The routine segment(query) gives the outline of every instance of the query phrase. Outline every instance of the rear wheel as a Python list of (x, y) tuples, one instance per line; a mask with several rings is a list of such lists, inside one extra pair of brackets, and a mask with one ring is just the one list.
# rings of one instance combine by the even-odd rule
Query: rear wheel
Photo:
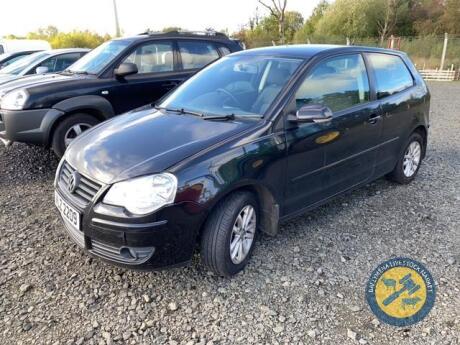
[(402, 184), (406, 184), (411, 182), (415, 177), (419, 169), (421, 164), (424, 147), (423, 148), (424, 142), (422, 136), (418, 133), (414, 131), (406, 143), (405, 147), (394, 169), (388, 176), (389, 179), (398, 183)]
[(98, 119), (88, 114), (79, 113), (71, 115), (58, 124), (54, 132), (52, 140), (52, 148), (55, 153), (59, 158), (63, 156), (66, 149), (74, 139), (82, 133), (95, 125), (99, 123)]
[(254, 246), (256, 235), (258, 216), (258, 205), (256, 200), (252, 194), (248, 192), (236, 192), (228, 197), (220, 203), (212, 213), (205, 226), (201, 241), (201, 255), (204, 265), (218, 274), (222, 276), (231, 276), (241, 271), (246, 265), (251, 255)]

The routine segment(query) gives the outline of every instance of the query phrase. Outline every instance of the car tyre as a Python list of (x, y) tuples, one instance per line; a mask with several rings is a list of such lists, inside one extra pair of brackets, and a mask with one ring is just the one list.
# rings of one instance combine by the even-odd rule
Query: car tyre
[(400, 155), (400, 157), (393, 171), (389, 174), (387, 176), (389, 180), (396, 182), (400, 184), (407, 184), (411, 182), (416, 176), (421, 164), (423, 158), (424, 148), (424, 141), (422, 137), (419, 133), (415, 132), (411, 134), (411, 135), (404, 145), (404, 149)]
[(67, 147), (71, 141), (83, 132), (90, 128), (99, 123), (98, 119), (90, 115), (82, 113), (78, 113), (69, 116), (59, 123), (54, 132), (52, 139), (52, 148), (55, 154), (60, 158), (63, 156)]
[(242, 270), (246, 265), (253, 251), (256, 238), (258, 221), (258, 204), (253, 194), (249, 192), (234, 192), (218, 204), (211, 214), (206, 223), (202, 234), (201, 243), (201, 256), (203, 264), (220, 276), (231, 276), (236, 274)]

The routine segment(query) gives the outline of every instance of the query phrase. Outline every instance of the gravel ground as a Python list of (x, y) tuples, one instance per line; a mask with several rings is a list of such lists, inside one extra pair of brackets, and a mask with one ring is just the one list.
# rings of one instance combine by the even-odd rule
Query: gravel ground
[[(261, 236), (251, 262), (245, 271), (232, 279), (219, 278), (206, 271), (196, 260), (191, 266), (167, 271), (144, 273), (123, 270), (90, 258), (68, 240), (53, 206), (53, 175), (58, 161), (45, 150), (17, 144), (8, 149), (0, 147), (0, 344), (234, 344), (238, 343), (371, 344), (460, 344), (460, 211), (460, 83), (432, 83), (432, 125), (427, 156), (415, 181), (407, 186), (399, 186), (382, 179), (283, 225), (277, 237)], [(421, 322), (409, 328), (398, 328), (379, 323), (369, 309), (364, 296), (365, 285), (371, 272), (379, 263), (395, 256), (406, 256), (424, 263), (434, 276), (438, 287), (436, 304), (430, 314)]]

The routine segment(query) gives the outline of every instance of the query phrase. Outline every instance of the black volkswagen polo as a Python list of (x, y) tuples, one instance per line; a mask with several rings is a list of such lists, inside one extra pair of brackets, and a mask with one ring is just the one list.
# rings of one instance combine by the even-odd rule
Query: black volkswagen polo
[(275, 236), (280, 222), (319, 205), (338, 195), (385, 175), (399, 183), (409, 183), (416, 175), (426, 151), (430, 96), (426, 85), (406, 55), (397, 51), (360, 47), (302, 45), (265, 48), (235, 53), (207, 67), (155, 105), (116, 118), (89, 130), (70, 145), (58, 168), (55, 184), (55, 201), (70, 237), (91, 254), (126, 267), (145, 269), (175, 266), (189, 262), (197, 248), (205, 265), (221, 275), (235, 275), (248, 263), (259, 230)]

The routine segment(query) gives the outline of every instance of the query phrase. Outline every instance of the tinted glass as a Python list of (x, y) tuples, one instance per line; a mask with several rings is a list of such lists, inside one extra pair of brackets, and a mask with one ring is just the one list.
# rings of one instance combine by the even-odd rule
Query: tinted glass
[(11, 74), (18, 75), (22, 72), (26, 70), (29, 66), (49, 56), (49, 53), (45, 52), (38, 52), (25, 57), (24, 58), (19, 60), (0, 70), (0, 74)]
[(162, 107), (191, 110), (207, 114), (224, 115), (228, 114), (243, 115), (263, 115), (289, 80), (302, 61), (298, 59), (287, 59), (262, 56), (228, 56), (212, 64), (189, 79), (179, 87), (161, 103)]
[(222, 55), (223, 56), (230, 54), (231, 52), (229, 48), (224, 46), (220, 46), (219, 48)]
[(27, 73), (30, 74), (35, 74), (36, 72), (36, 68), (41, 67), (46, 67), (48, 68), (48, 72), (53, 72), (55, 69), (56, 65), (57, 57), (54, 57), (47, 59), (34, 68)]
[(57, 72), (62, 71), (66, 69), (78, 60), (82, 56), (81, 53), (72, 53), (70, 54), (64, 54), (57, 57), (57, 59), (53, 72)]
[(333, 111), (337, 111), (351, 107), (355, 105), (369, 101), (369, 83), (363, 58), (360, 54), (335, 57), (319, 63), (302, 83), (295, 95), (297, 109), (308, 104), (320, 104), (328, 106)]
[(174, 70), (173, 47), (171, 42), (159, 42), (155, 43), (148, 43), (140, 46), (123, 61), (133, 63), (137, 65), (138, 71), (139, 74), (148, 73), (153, 73), (173, 71)]
[(132, 43), (127, 40), (115, 40), (104, 43), (88, 53), (80, 59), (75, 63), (69, 67), (69, 70), (73, 72), (87, 73), (90, 74), (97, 74), (101, 72), (106, 67), (126, 48)]
[(181, 55), (183, 69), (198, 69), (219, 58), (219, 54), (215, 48), (211, 43), (195, 41), (178, 41), (179, 50)]
[(403, 90), (413, 85), (413, 79), (405, 64), (400, 57), (393, 55), (374, 53), (376, 54), (369, 54), (368, 57), (372, 67), (375, 72), (377, 97), (382, 98)]

